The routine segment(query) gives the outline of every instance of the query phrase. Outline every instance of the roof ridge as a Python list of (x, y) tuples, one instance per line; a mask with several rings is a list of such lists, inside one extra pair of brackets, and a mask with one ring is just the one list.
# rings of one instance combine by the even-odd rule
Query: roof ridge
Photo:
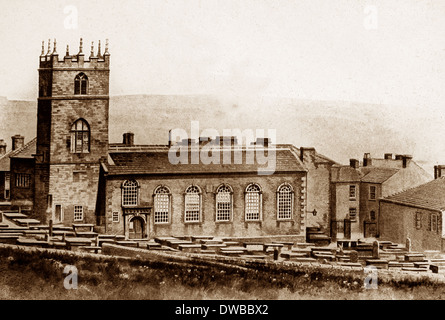
[(9, 157), (13, 157), (15, 156), (24, 150), (25, 150), (31, 146), (32, 146), (32, 144), (36, 142), (37, 138), (36, 136), (35, 138), (34, 138), (24, 145), (24, 146), (13, 151)]

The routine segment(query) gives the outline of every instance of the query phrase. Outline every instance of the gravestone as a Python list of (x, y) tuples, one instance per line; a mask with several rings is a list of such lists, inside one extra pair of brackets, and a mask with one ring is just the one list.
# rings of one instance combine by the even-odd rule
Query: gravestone
[(357, 263), (358, 261), (358, 252), (354, 250), (350, 252), (350, 262), (353, 263)]
[(278, 248), (274, 248), (274, 252), (273, 257), (274, 260), (278, 260), (279, 252)]
[(409, 252), (413, 251), (412, 250), (412, 245), (411, 240), (410, 238), (406, 238), (406, 250)]
[(379, 243), (377, 240), (373, 242), (372, 251), (372, 255), (373, 259), (379, 259)]

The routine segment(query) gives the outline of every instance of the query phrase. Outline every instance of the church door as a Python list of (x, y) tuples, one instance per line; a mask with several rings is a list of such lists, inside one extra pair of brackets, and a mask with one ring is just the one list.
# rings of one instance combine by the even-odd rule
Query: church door
[(129, 233), (129, 238), (132, 239), (142, 239), (144, 236), (144, 222), (142, 218), (138, 217), (134, 217), (130, 222)]

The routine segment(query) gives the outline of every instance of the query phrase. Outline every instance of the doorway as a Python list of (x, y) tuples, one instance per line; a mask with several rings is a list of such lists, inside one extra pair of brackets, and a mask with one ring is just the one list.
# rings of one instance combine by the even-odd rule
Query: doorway
[(144, 220), (140, 217), (135, 217), (130, 220), (129, 227), (129, 238), (132, 239), (143, 239), (145, 235), (144, 230), (145, 224)]

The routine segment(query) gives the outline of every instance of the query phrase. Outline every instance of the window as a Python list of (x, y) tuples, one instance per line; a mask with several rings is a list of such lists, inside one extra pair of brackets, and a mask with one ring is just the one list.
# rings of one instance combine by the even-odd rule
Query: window
[(196, 186), (191, 186), (186, 189), (185, 196), (185, 216), (184, 221), (187, 222), (199, 222), (200, 220), (200, 213), (201, 205), (200, 207), (201, 198), (201, 194), (200, 189)]
[(71, 132), (71, 153), (88, 153), (90, 149), (90, 143), (89, 145), (90, 135), (90, 131), (88, 123), (84, 119), (79, 119), (72, 125)]
[(82, 221), (83, 219), (83, 206), (77, 206), (79, 205), (75, 206), (74, 207), (74, 221)]
[(421, 224), (421, 214), (420, 212), (416, 212), (415, 215), (415, 225), (416, 229), (421, 229), (422, 225)]
[(245, 199), (245, 221), (259, 221), (261, 217), (261, 190), (259, 186), (255, 184), (251, 184), (246, 188)]
[(370, 186), (370, 187), (369, 191), (370, 189), (369, 198), (371, 200), (376, 200), (376, 186)]
[(5, 200), (8, 200), (10, 197), (10, 175), (9, 173), (5, 173), (5, 181), (4, 192), (4, 196)]
[(349, 196), (350, 200), (355, 200), (356, 198), (356, 185), (350, 185), (349, 188)]
[(138, 202), (138, 198), (139, 186), (137, 182), (133, 180), (128, 180), (123, 183), (122, 188), (122, 205), (125, 206), (137, 206)]
[(83, 73), (79, 73), (75, 78), (74, 94), (79, 94), (83, 95), (87, 94), (88, 82), (88, 77)]
[(292, 219), (293, 196), (293, 191), (290, 185), (283, 185), (278, 188), (277, 196), (278, 206), (278, 217), (277, 215), (278, 220), (281, 220)]
[(15, 178), (16, 176), (15, 182), (15, 186), (18, 187), (24, 188), (28, 188), (30, 187), (30, 183), (31, 177), (29, 174), (16, 173)]
[(119, 222), (119, 212), (113, 212), (112, 215), (112, 222)]
[(349, 218), (352, 222), (356, 221), (357, 211), (357, 209), (355, 208), (349, 208)]
[(437, 233), (438, 231), (438, 216), (436, 214), (432, 214), (430, 215), (431, 223), (431, 229), (430, 231)]
[(232, 190), (229, 186), (225, 185), (220, 185), (222, 186), (219, 186), (216, 192), (216, 221), (231, 221), (232, 211)]
[(371, 211), (370, 214), (370, 219), (371, 221), (375, 221), (376, 219), (376, 215), (375, 211)]
[(159, 224), (163, 223), (167, 223), (169, 222), (170, 200), (170, 192), (168, 188), (162, 186), (157, 188), (154, 193), (154, 223)]

